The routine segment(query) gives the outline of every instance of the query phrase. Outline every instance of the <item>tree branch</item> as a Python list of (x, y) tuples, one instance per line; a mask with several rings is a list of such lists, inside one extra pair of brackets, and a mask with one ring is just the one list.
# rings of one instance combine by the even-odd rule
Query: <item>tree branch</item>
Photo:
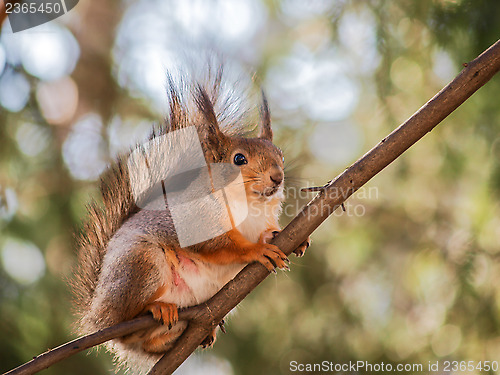
[[(272, 242), (288, 255), (296, 248), (337, 208), (356, 191), (431, 130), (495, 75), (500, 69), (500, 39), (477, 58), (465, 66), (461, 73), (405, 122), (334, 180), (318, 190), (319, 194), (300, 212)], [(260, 283), (269, 275), (268, 269), (257, 263), (247, 266), (232, 280), (207, 302), (181, 311), (179, 315), (180, 319), (189, 321), (188, 327), (169, 352), (165, 354), (151, 370), (149, 375), (170, 374), (199, 346), (202, 341), (220, 321)], [(120, 337), (157, 324), (150, 316), (143, 316), (128, 322), (125, 322), (73, 341), (41, 355), (29, 362), (3, 375), (24, 375), (33, 374), (71, 355), (114, 338)]]
[[(337, 208), (351, 195), (430, 131), (488, 81), (500, 70), (500, 40), (467, 65), (460, 74), (422, 107), (416, 113), (334, 180), (327, 184), (320, 192), (286, 227), (272, 242), (288, 255), (296, 248)], [(191, 323), (183, 335), (169, 352), (162, 357), (149, 373), (149, 375), (171, 374), (198, 346), (216, 324), (239, 303), (261, 282), (270, 274), (262, 264), (253, 263), (244, 268), (239, 274), (206, 303), (215, 319), (211, 323), (202, 317)]]
[[(39, 355), (35, 357), (30, 361), (18, 367), (3, 374), (4, 375), (30, 375), (45, 369), (56, 363), (77, 353), (98, 345), (115, 338), (122, 337), (140, 330), (151, 328), (158, 325), (151, 315), (144, 315), (129, 321), (123, 322), (118, 324), (74, 340)], [(191, 320), (202, 314), (206, 314), (206, 308), (204, 304), (195, 306), (179, 311), (179, 320)]]

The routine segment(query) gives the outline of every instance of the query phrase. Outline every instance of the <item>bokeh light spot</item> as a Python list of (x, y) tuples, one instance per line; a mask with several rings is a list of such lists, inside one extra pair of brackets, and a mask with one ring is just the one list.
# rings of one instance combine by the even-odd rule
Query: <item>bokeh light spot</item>
[(375, 71), (379, 65), (381, 60), (377, 47), (376, 23), (373, 13), (366, 11), (348, 12), (341, 17), (338, 29), (339, 39), (344, 47), (345, 53), (351, 55), (352, 69), (363, 73), (371, 73)]
[(134, 118), (130, 119), (123, 119), (117, 116), (112, 119), (112, 120), (107, 128), (107, 137), (109, 140), (110, 153), (113, 155), (117, 155), (122, 152), (129, 150), (138, 143), (147, 141), (147, 137), (151, 134), (151, 122), (146, 120), (142, 120)]
[(344, 68), (348, 63), (333, 50), (324, 51), (317, 56), (312, 53), (303, 44), (297, 44), (291, 56), (284, 58), (282, 62), (269, 70), (269, 93), (274, 102), (278, 102), (282, 108), (289, 110), (299, 108), (303, 109), (312, 119), (319, 121), (334, 121), (347, 118), (355, 108), (359, 97), (359, 90), (355, 82), (346, 75)]
[(317, 126), (309, 141), (311, 151), (317, 159), (324, 163), (333, 167), (343, 165), (347, 163), (359, 153), (361, 139), (361, 135), (358, 129), (350, 122), (338, 122), (336, 123), (322, 123)]
[(98, 115), (94, 114), (88, 114), (76, 123), (63, 145), (63, 158), (71, 173), (75, 178), (83, 180), (94, 180), (101, 174), (106, 166), (105, 157), (105, 146), (101, 135), (102, 121)]
[(0, 220), (9, 221), (13, 218), (18, 208), (18, 201), (17, 196), (14, 190), (10, 188), (5, 188), (0, 185)]
[(435, 52), (433, 60), (433, 71), (436, 76), (440, 79), (443, 84), (448, 82), (454, 78), (457, 73), (457, 69), (453, 61), (448, 53), (442, 50), (439, 50)]
[(20, 55), (22, 63), (27, 72), (43, 80), (52, 80), (57, 79), (72, 72), (75, 66), (79, 56), (79, 48), (78, 43), (72, 34), (66, 29), (57, 25), (56, 23), (50, 23), (46, 25), (51, 29), (46, 32), (22, 34), (20, 49)]
[(413, 91), (421, 87), (423, 78), (422, 70), (416, 62), (411, 60), (404, 57), (400, 57), (395, 60), (391, 66), (390, 75), (392, 81), (400, 90), (407, 91)]
[(70, 121), (73, 117), (76, 111), (78, 103), (78, 87), (70, 77), (66, 76), (56, 81), (44, 82), (40, 82), (37, 88), (36, 96), (43, 115), (47, 121), (52, 124), (62, 124)]
[(174, 10), (174, 16), (181, 26), (184, 31), (193, 37), (198, 37), (208, 33), (213, 36), (227, 41), (234, 40), (248, 39), (254, 34), (262, 21), (262, 16), (261, 7), (257, 7), (259, 2), (247, 1), (231, 1), (211, 2), (189, 1), (178, 2)]
[(177, 67), (199, 62), (206, 55), (222, 52), (227, 56), (238, 54), (248, 56), (255, 56), (248, 51), (252, 44), (246, 43), (258, 30), (266, 15), (264, 6), (257, 2), (245, 0), (237, 1), (203, 2), (197, 1), (169, 2), (148, 0), (135, 2), (128, 9), (119, 27), (113, 54), (115, 62), (115, 73), (121, 86), (129, 89), (134, 96), (151, 98), (154, 109), (164, 114), (166, 108), (166, 72), (175, 74)]
[(19, 283), (25, 285), (34, 283), (44, 275), (45, 271), (45, 262), (41, 251), (33, 243), (26, 241), (22, 241), (7, 239), (4, 244), (1, 254), (2, 263), (5, 271), (15, 280)]
[(226, 360), (217, 357), (212, 355), (204, 355), (194, 354), (187, 359), (179, 368), (176, 372), (180, 375), (233, 375), (234, 373), (230, 363)]
[(18, 143), (19, 149), (25, 154), (32, 157), (37, 155), (47, 148), (50, 140), (49, 135), (46, 130), (39, 126), (31, 123), (23, 123), (18, 127), (16, 134), (16, 139)]
[(431, 343), (432, 349), (437, 356), (440, 357), (446, 356), (452, 354), (459, 346), (461, 342), (462, 336), (461, 330), (458, 326), (449, 324), (440, 328), (434, 335)]
[(280, 3), (281, 5), (281, 11), (285, 17), (285, 20), (291, 21), (292, 20), (301, 20), (313, 17), (327, 14), (334, 7), (335, 1), (333, 0), (312, 1), (290, 0), (285, 0)]
[(30, 85), (27, 79), (22, 74), (9, 71), (0, 78), (0, 104), (6, 109), (12, 112), (19, 112), (25, 107), (28, 101), (30, 92)]

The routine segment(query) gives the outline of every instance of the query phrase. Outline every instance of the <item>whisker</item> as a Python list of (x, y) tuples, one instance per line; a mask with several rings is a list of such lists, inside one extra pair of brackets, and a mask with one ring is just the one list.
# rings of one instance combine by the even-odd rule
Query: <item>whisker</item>
[(256, 182), (263, 182), (259, 179), (248, 179), (243, 181), (245, 182), (243, 183)]
[(294, 171), (300, 169), (301, 169), (307, 166), (307, 160), (304, 160), (304, 158), (300, 158), (296, 157), (295, 158), (288, 160), (285, 161), (285, 163), (284, 168), (285, 172), (290, 171)]
[(260, 174), (262, 173), (258, 170), (254, 168), (247, 165), (247, 168), (251, 171), (258, 175), (259, 174)]

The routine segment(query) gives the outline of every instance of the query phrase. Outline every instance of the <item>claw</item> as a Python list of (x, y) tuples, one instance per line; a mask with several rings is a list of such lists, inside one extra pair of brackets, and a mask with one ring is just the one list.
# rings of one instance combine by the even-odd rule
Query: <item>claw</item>
[(170, 330), (178, 321), (178, 313), (177, 306), (174, 304), (157, 301), (149, 304), (145, 307), (144, 311), (152, 313), (154, 319), (164, 325), (167, 325)]
[(219, 324), (220, 329), (225, 335), (226, 331), (225, 326), (224, 327), (225, 322), (223, 318)]
[(308, 237), (298, 248), (293, 251), (294, 254), (298, 257), (302, 257), (304, 254), (306, 250), (310, 245), (311, 241), (310, 237)]
[(261, 233), (258, 243), (253, 245), (248, 251), (249, 254), (248, 259), (249, 262), (256, 261), (267, 267), (268, 271), (276, 273), (275, 268), (286, 269), (288, 260), (287, 256), (276, 246), (268, 243), (268, 241), (275, 237), (280, 232), (277, 230), (269, 229)]
[(216, 338), (216, 330), (214, 329), (201, 343), (202, 348), (205, 349), (209, 347), (212, 347), (215, 342)]

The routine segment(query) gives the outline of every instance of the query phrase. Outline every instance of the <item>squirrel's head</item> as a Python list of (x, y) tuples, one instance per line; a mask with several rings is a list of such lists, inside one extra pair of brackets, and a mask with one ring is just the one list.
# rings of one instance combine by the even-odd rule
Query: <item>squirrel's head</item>
[(266, 98), (262, 93), (261, 115), (257, 138), (247, 138), (239, 136), (227, 136), (219, 128), (213, 106), (207, 94), (200, 85), (196, 97), (197, 104), (203, 118), (202, 123), (198, 128), (200, 138), (207, 161), (211, 163), (231, 163), (239, 168), (243, 177), (247, 198), (265, 201), (276, 197), (281, 200), (284, 182), (284, 158), (281, 150), (272, 143), (273, 133), (271, 128), (270, 113)]
[(265, 138), (244, 138), (231, 138), (227, 154), (224, 158), (224, 162), (231, 163), (239, 168), (242, 174), (248, 199), (266, 200), (282, 192), (284, 181), (284, 176), (283, 155), (280, 149), (274, 145), (271, 141)]

